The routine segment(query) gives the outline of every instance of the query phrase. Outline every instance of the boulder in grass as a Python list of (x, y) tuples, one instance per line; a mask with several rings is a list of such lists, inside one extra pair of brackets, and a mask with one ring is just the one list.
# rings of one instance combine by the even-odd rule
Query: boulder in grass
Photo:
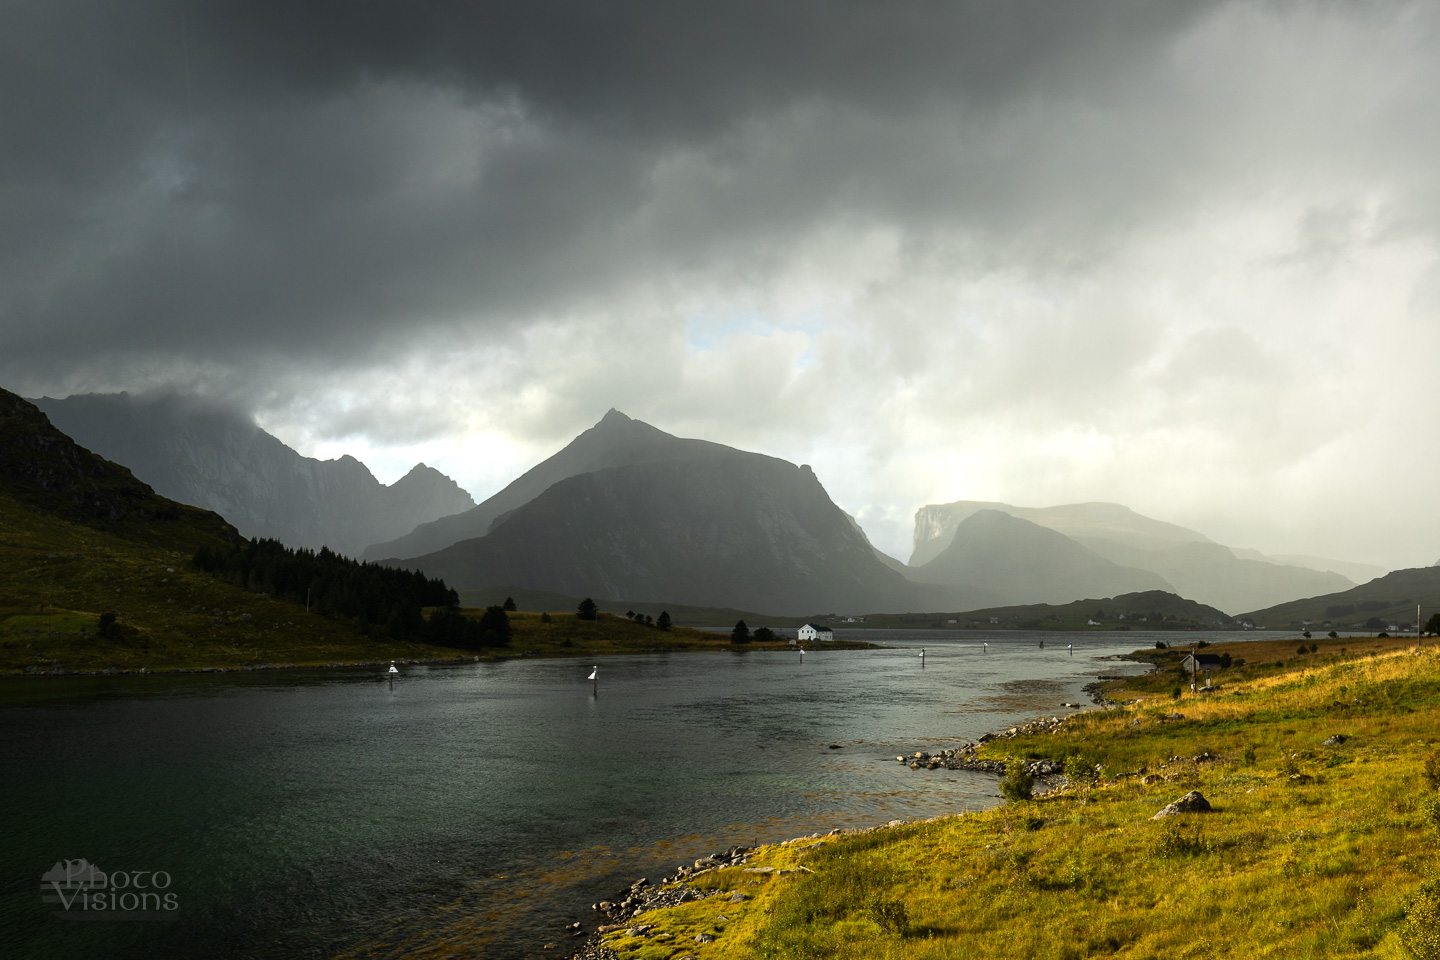
[(1151, 819), (1155, 820), (1186, 813), (1202, 813), (1211, 811), (1212, 807), (1199, 791), (1191, 791), (1178, 800), (1167, 805), (1154, 815)]

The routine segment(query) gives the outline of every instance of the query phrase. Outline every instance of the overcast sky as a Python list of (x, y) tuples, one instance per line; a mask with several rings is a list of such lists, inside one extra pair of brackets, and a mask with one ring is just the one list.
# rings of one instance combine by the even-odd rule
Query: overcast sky
[(1395, 3), (1008, 2), (421, 3), (8, 0), (0, 23), (0, 385), (25, 395), (166, 388), (206, 393), (241, 407), (306, 455), (356, 454), (387, 482), (424, 459), (483, 499), (615, 408), (667, 430), (808, 463), (881, 548), (908, 559), (914, 510), (926, 503), (985, 498), (1032, 506), (1110, 499), (1237, 546), (1413, 567), (1440, 558), (1440, 391), (1433, 383), (1440, 358), (1440, 5)]

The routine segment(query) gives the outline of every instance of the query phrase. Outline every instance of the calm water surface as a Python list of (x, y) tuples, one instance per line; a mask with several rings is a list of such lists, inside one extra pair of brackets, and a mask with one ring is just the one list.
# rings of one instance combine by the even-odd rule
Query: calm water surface
[[(654, 876), (727, 845), (772, 841), (810, 831), (984, 808), (996, 802), (994, 778), (953, 771), (915, 772), (893, 761), (896, 753), (948, 745), (1036, 715), (1062, 715), (1095, 675), (1139, 669), (1107, 658), (1153, 643), (1155, 636), (842, 631), (886, 646), (878, 650), (654, 655), (600, 659), (598, 691), (586, 679), (594, 662), (536, 660), (437, 668), (410, 667), (393, 685), (371, 671), (307, 671), (177, 677), (31, 678), (0, 683), (0, 794), (8, 830), (0, 855), (0, 954), (19, 957), (256, 957), (540, 956), (570, 920), (593, 921), (589, 905), (640, 875)], [(85, 911), (42, 902), (41, 877), (56, 861), (84, 858), (107, 872), (166, 871), (177, 909), (146, 914)]]

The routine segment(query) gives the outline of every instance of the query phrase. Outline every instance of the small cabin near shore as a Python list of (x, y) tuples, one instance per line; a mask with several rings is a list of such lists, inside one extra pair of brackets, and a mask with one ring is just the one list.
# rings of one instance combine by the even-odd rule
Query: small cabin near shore
[(1201, 673), (1222, 668), (1222, 659), (1218, 654), (1191, 653), (1182, 662), (1182, 667), (1186, 673)]
[(834, 631), (828, 627), (807, 622), (799, 628), (797, 635), (800, 641), (834, 642)]

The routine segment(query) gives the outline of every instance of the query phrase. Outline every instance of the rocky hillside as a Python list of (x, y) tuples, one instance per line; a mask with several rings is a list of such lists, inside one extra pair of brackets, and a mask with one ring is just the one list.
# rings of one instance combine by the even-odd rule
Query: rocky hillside
[(125, 465), (163, 496), (219, 512), (248, 537), (273, 537), (298, 548), (327, 546), (339, 553), (357, 556), (367, 544), (409, 531), (417, 524), (470, 508), (474, 500), (446, 476), (422, 464), (391, 486), (381, 485), (363, 464), (349, 456), (327, 462), (304, 457), (239, 413), (178, 396), (137, 397), (121, 394), (73, 396), (62, 400), (44, 398), (35, 402), (63, 432), (106, 458)]
[(136, 540), (168, 539), (182, 545), (235, 538), (235, 529), (211, 512), (188, 509), (159, 495), (125, 468), (110, 462), (79, 445), (55, 427), (33, 403), (0, 388), (0, 493), (39, 513), (99, 528)]
[[(883, 564), (864, 535), (830, 499), (810, 468), (712, 443), (676, 438), (614, 411), (561, 452), (473, 511), (468, 522), (485, 522), (489, 532), (405, 562), (464, 591), (505, 584), (572, 595), (733, 607), (780, 615), (906, 609), (917, 594), (903, 576)], [(485, 513), (528, 495), (532, 497), (489, 521)], [(550, 477), (587, 464), (608, 464), (551, 481)]]

